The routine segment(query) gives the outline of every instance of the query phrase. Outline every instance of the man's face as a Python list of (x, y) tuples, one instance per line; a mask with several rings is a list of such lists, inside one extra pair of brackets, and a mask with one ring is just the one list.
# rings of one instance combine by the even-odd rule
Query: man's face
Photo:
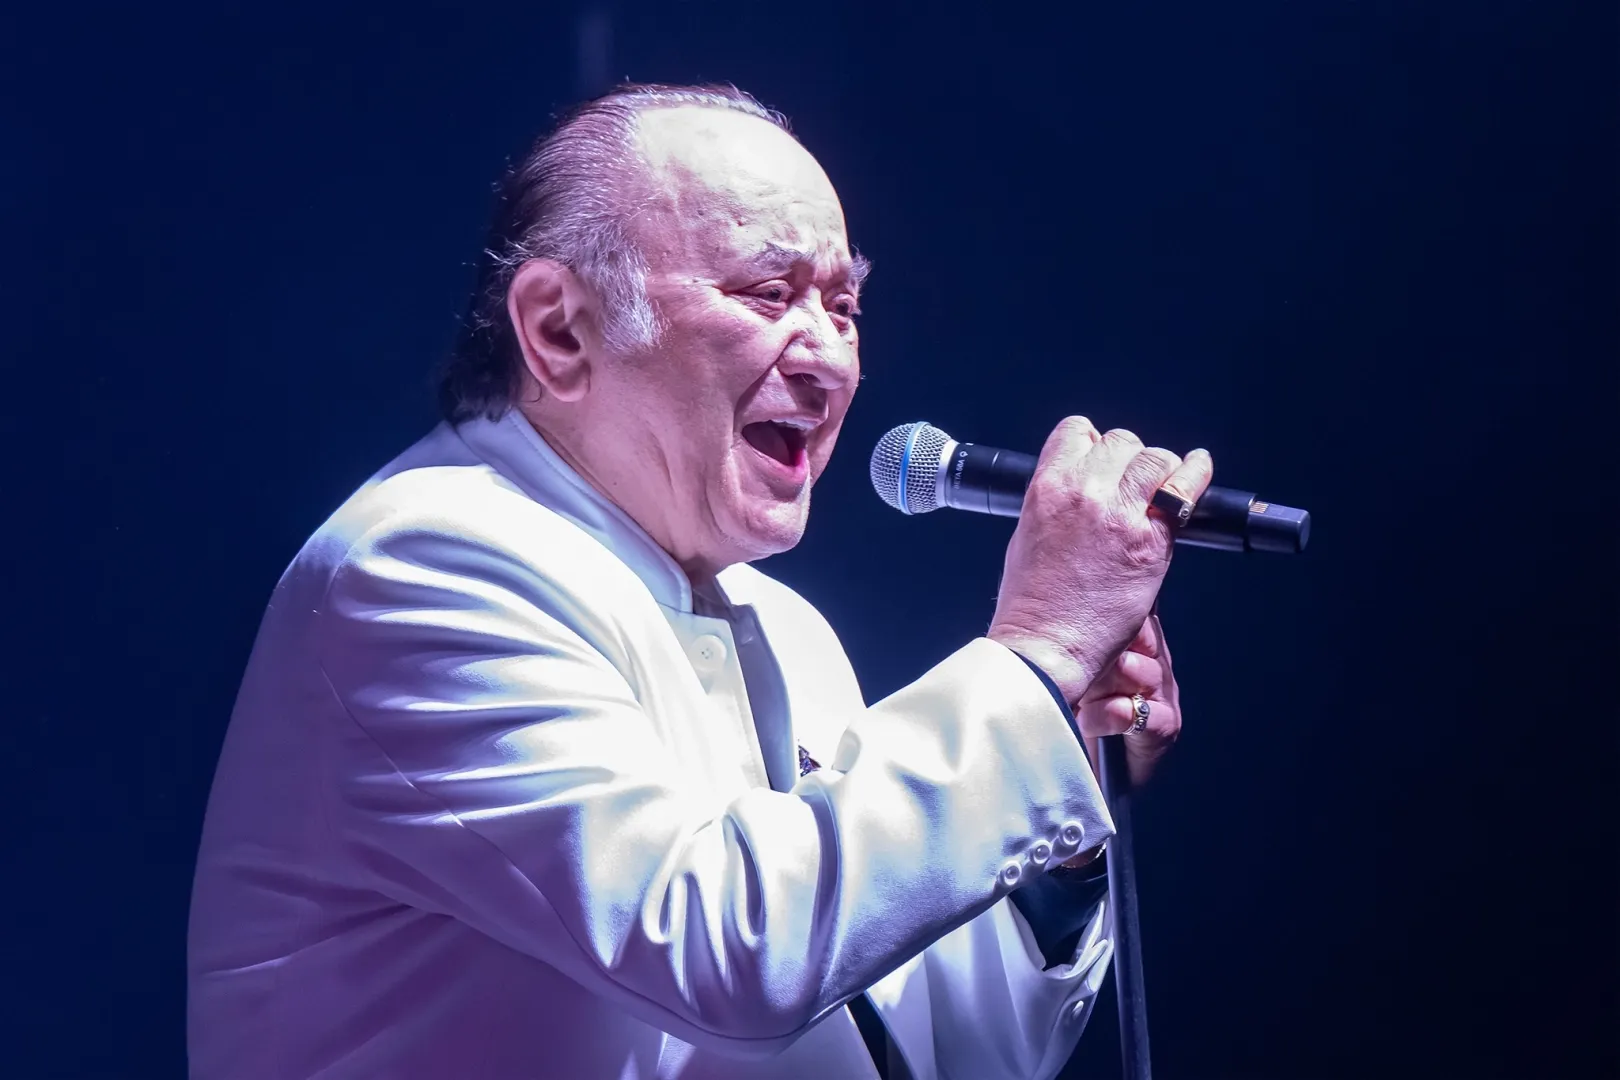
[(811, 485), (826, 465), (859, 379), (855, 294), (865, 267), (854, 268), (838, 196), (814, 159), (793, 138), (757, 118), (714, 109), (683, 108), (652, 111), (642, 117), (642, 142), (650, 170), (650, 197), (632, 217), (632, 231), (648, 262), (648, 295), (665, 328), (655, 347), (592, 365), (587, 459), (598, 483), (695, 577), (789, 549), (799, 541), (806, 526)]

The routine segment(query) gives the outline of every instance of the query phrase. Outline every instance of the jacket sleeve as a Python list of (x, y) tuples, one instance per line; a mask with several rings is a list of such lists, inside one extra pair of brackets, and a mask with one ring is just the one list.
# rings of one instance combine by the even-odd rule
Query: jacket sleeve
[(330, 772), (335, 795), (332, 825), (367, 885), (401, 902), (457, 919), (568, 974), (583, 987), (684, 1040), (722, 1053), (771, 1055), (906, 959), (990, 909), (1029, 872), (1031, 850), (1060, 860), (1104, 840), (1113, 830), (1078, 742), (1018, 656), (984, 639), (971, 642), (913, 684), (850, 718), (835, 761), (786, 792), (750, 790), (716, 812), (698, 783), (684, 774), (577, 598), (500, 543), (473, 530), (394, 523), (362, 535), (338, 565), (317, 618), (317, 649), (328, 684), (355, 725)]
[(999, 903), (970, 923), (939, 940), (924, 954), (921, 974), (926, 980), (938, 1080), (1049, 1080), (1059, 1074), (1073, 1052), (1096, 1001), (1112, 955), (1112, 918), (1105, 899), (1089, 908), (1089, 921), (1070, 962), (1044, 970), (1041, 954), (1022, 917), (1011, 903)]
[[(1062, 882), (1045, 873), (1031, 874), (999, 904), (934, 943), (908, 971), (899, 971), (871, 991), (873, 1000), (884, 1014), (918, 1076), (936, 1080), (1052, 1080), (1069, 1060), (1094, 1006), (1112, 955), (1112, 917), (1107, 902), (1107, 874), (1100, 870)], [(1049, 693), (1049, 707), (1071, 723), (1074, 717), (1058, 689), (1038, 667), (1021, 657)], [(908, 995), (927, 1003), (927, 1028), (906, 1023)]]

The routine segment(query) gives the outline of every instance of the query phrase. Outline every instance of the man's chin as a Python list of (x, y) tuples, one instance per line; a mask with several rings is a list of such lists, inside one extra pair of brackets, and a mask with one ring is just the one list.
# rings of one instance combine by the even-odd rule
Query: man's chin
[(753, 561), (788, 551), (797, 545), (803, 537), (808, 517), (807, 505), (780, 503), (769, 507), (750, 506), (741, 523), (744, 527), (734, 531), (733, 536), (739, 548), (748, 553), (741, 561)]

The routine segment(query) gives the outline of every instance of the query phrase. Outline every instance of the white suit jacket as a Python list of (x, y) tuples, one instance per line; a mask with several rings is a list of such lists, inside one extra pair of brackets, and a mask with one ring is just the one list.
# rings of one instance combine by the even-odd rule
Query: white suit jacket
[[(1070, 1055), (1110, 958), (1109, 915), (1099, 909), (1070, 964), (1046, 970), (1021, 915), (1003, 898), (1024, 879), (1105, 840), (1113, 828), (1070, 721), (1018, 656), (985, 639), (970, 642), (908, 687), (868, 708), (834, 632), (802, 597), (745, 564), (719, 575), (725, 600), (751, 611), (781, 672), (789, 732), (753, 722), (729, 622), (695, 614), (688, 579), (640, 528), (569, 469), (516, 412), (500, 420), (442, 425), (361, 488), (309, 541), (278, 584), (260, 630), (217, 767), (197, 868), (190, 925), (188, 1035), (192, 1075), (200, 1080), (873, 1077), (873, 1065), (845, 1003), (867, 988), (914, 1078), (1053, 1077)], [(785, 739), (824, 764), (785, 792), (769, 789), (763, 761)]]

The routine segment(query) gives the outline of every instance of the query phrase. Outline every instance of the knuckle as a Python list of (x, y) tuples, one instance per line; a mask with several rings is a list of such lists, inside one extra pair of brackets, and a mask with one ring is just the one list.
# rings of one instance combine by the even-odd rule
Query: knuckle
[(1157, 532), (1149, 525), (1133, 529), (1128, 542), (1124, 547), (1123, 556), (1125, 564), (1132, 569), (1140, 571), (1153, 569), (1164, 562), (1165, 556), (1164, 546)]
[(1156, 481), (1162, 481), (1176, 471), (1180, 464), (1180, 459), (1170, 452), (1159, 448), (1146, 448), (1140, 452), (1130, 465), (1129, 472), (1134, 481), (1149, 479)]
[(1048, 516), (1051, 510), (1064, 504), (1069, 499), (1064, 485), (1050, 473), (1038, 473), (1026, 491), (1021, 517), (1027, 517), (1037, 520), (1041, 520)]
[(1140, 444), (1141, 440), (1131, 431), (1121, 428), (1116, 428), (1108, 431), (1103, 438), (1117, 444), (1125, 445)]
[(1124, 563), (1131, 571), (1144, 572), (1153, 570), (1164, 560), (1161, 553), (1149, 545), (1131, 545), (1124, 553)]
[(1032, 485), (1026, 495), (1020, 519), (1030, 519), (1033, 527), (1044, 534), (1053, 530), (1063, 533), (1072, 530), (1077, 517), (1083, 519), (1089, 513), (1082, 493), (1074, 484), (1058, 480), (1037, 486)]
[(1183, 459), (1174, 453), (1166, 449), (1158, 447), (1149, 447), (1142, 452), (1166, 471), (1173, 471), (1181, 467)]
[(1074, 485), (1068, 472), (1060, 461), (1049, 461), (1041, 464), (1032, 477), (1026, 492), (1026, 504), (1033, 499), (1051, 499), (1056, 496), (1062, 496), (1067, 489)]
[(1055, 437), (1061, 445), (1084, 445), (1095, 440), (1095, 427), (1089, 419), (1083, 416), (1069, 416), (1060, 422), (1054, 433)]

